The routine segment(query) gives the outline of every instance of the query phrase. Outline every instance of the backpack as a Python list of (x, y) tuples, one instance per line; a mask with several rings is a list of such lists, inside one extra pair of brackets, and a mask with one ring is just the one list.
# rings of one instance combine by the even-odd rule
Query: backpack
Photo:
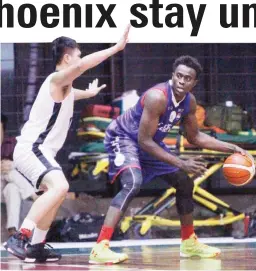
[(247, 213), (245, 218), (244, 221), (239, 221), (239, 227), (235, 232), (234, 230), (233, 237), (236, 239), (240, 239), (247, 238), (256, 237), (256, 210), (252, 213)]
[(231, 134), (237, 134), (238, 132), (243, 130), (243, 123), (244, 117), (243, 110), (238, 106), (233, 105), (233, 106), (218, 105), (214, 105), (207, 108), (206, 113), (205, 125), (208, 126), (216, 126), (226, 131)]
[[(46, 242), (77, 242), (96, 241), (100, 232), (102, 226), (104, 222), (105, 216), (103, 215), (95, 216), (85, 212), (81, 212), (69, 218), (64, 219), (56, 222), (51, 227), (47, 235)], [(119, 239), (120, 235), (118, 230), (113, 234), (113, 239)]]

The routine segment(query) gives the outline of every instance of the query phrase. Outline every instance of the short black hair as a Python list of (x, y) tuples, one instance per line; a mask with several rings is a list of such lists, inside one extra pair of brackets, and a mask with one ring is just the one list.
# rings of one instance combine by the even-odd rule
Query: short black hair
[(63, 36), (60, 37), (55, 39), (52, 43), (52, 48), (53, 62), (55, 66), (61, 62), (62, 58), (68, 49), (72, 49), (79, 48), (79, 47), (76, 41), (70, 38)]
[(3, 129), (6, 130), (6, 128), (8, 120), (7, 116), (2, 113), (1, 114), (1, 122), (3, 126)]
[(193, 57), (188, 55), (183, 55), (179, 57), (178, 57), (173, 64), (173, 70), (174, 72), (179, 65), (184, 65), (193, 69), (196, 71), (196, 79), (198, 79), (203, 70), (201, 65), (196, 58)]

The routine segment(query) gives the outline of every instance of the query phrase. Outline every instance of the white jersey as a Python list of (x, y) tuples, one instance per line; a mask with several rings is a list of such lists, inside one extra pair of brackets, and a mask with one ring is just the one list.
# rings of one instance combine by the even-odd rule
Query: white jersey
[(61, 102), (55, 102), (52, 97), (50, 93), (50, 81), (53, 73), (46, 78), (41, 87), (34, 103), (31, 110), (28, 121), (26, 122), (21, 131), (21, 135), (17, 137), (17, 144), (19, 147), (31, 150), (34, 152), (42, 151), (44, 150), (49, 152), (55, 157), (57, 153), (63, 145), (67, 136), (68, 131), (72, 120), (73, 115), (74, 99), (74, 92), (72, 88), (71, 91), (65, 99)]

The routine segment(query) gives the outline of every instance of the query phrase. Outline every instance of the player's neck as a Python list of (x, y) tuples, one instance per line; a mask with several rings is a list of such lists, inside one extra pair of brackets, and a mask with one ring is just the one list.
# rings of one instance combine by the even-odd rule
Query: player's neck
[(60, 65), (56, 65), (55, 70), (55, 71), (59, 71), (64, 69), (68, 67), (66, 64), (58, 64)]
[(183, 95), (179, 95), (176, 93), (175, 93), (174, 89), (172, 92), (176, 102), (179, 103), (183, 100), (184, 100), (184, 99), (186, 95), (187, 94)]

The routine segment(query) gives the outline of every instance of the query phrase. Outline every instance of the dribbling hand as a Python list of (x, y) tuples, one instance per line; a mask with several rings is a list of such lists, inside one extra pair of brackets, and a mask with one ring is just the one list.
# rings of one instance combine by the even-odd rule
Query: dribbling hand
[(243, 155), (245, 155), (251, 159), (252, 163), (254, 163), (254, 159), (252, 155), (247, 151), (238, 146), (235, 146), (235, 150), (234, 151), (235, 153), (239, 153)]

